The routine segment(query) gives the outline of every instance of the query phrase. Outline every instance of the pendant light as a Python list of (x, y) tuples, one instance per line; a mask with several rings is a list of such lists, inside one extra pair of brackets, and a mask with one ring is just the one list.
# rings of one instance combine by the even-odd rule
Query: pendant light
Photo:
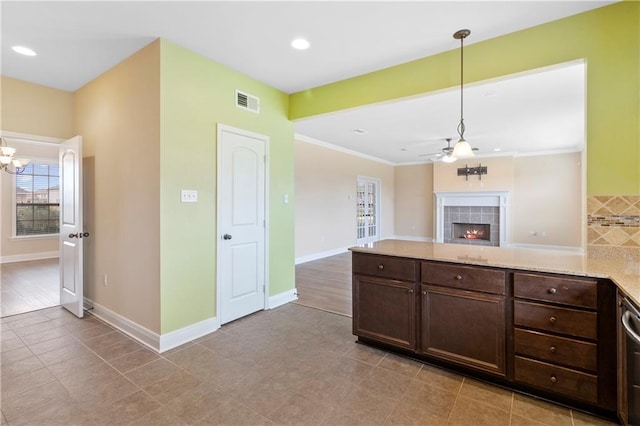
[(457, 131), (460, 137), (459, 141), (455, 144), (452, 156), (458, 158), (471, 157), (475, 155), (469, 143), (464, 138), (464, 134), (465, 128), (463, 114), (463, 79), (464, 75), (463, 73), (464, 69), (463, 54), (463, 43), (465, 38), (470, 35), (470, 30), (466, 29), (462, 29), (454, 33), (453, 38), (459, 40), (461, 44), (460, 53), (461, 57), (460, 66), (460, 123), (458, 124)]

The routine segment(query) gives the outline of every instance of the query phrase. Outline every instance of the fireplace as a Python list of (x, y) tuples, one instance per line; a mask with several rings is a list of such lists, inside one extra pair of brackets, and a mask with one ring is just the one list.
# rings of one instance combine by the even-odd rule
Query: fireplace
[(479, 240), (490, 241), (491, 237), (490, 230), (492, 225), (487, 224), (459, 223), (453, 222), (451, 239), (457, 239)]
[(508, 192), (450, 192), (448, 193), (436, 193), (436, 242), (489, 246), (506, 246), (508, 196)]

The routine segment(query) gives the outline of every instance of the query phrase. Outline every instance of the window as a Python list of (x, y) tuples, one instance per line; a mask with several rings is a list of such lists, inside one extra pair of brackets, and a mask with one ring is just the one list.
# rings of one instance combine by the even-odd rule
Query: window
[(59, 168), (58, 164), (35, 161), (27, 165), (23, 173), (16, 175), (15, 201), (16, 211), (16, 220), (15, 224), (16, 236), (27, 236), (53, 234), (59, 233), (60, 190), (59, 181)]

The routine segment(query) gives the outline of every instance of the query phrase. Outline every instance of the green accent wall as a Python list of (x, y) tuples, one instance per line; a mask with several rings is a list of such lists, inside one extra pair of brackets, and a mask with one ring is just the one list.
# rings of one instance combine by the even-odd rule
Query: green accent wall
[[(465, 83), (471, 83), (577, 60), (584, 60), (587, 65), (587, 130), (587, 195), (605, 195), (640, 194), (640, 2), (625, 1), (478, 43), (473, 43), (473, 31), (465, 46)], [(290, 95), (289, 118), (293, 120), (336, 111), (423, 94), (454, 87), (459, 84), (459, 44), (451, 38), (453, 50), (397, 66)]]
[[(161, 84), (160, 181), (161, 333), (164, 334), (216, 316), (216, 185), (217, 123), (224, 124), (270, 137), (269, 214), (268, 230), (270, 243), (269, 274), (270, 296), (294, 289), (294, 203), (283, 204), (283, 195), (288, 194), (293, 201), (294, 189), (294, 155), (293, 124), (288, 119), (289, 98), (286, 94), (165, 40), (161, 40)], [(247, 92), (260, 98), (260, 115), (235, 107), (235, 89)], [(180, 203), (180, 189), (198, 189), (198, 203)]]

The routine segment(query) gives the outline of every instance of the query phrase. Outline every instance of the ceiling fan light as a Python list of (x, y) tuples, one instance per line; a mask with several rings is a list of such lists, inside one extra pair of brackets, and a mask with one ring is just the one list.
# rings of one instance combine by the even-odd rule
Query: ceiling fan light
[(455, 156), (451, 155), (447, 155), (443, 157), (441, 161), (445, 163), (452, 163), (456, 161), (457, 159)]
[(475, 156), (475, 155), (470, 144), (461, 138), (456, 144), (451, 155), (457, 158), (471, 157)]

